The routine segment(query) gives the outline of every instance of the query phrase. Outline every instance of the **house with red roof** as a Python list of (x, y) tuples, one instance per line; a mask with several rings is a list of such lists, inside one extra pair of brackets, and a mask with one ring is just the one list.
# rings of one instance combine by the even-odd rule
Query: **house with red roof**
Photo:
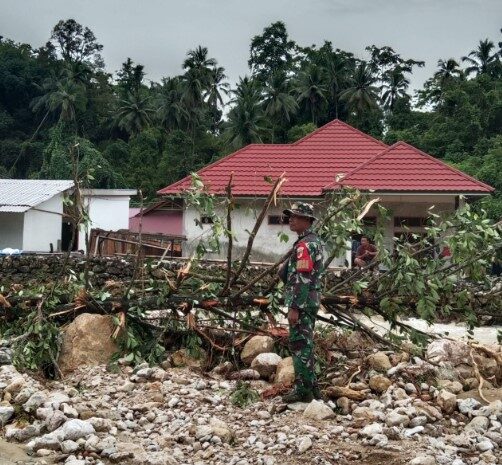
[[(245, 248), (249, 232), (252, 228), (263, 203), (271, 188), (267, 178), (276, 178), (284, 172), (287, 179), (281, 189), (281, 198), (279, 204), (271, 209), (255, 240), (253, 260), (270, 261), (283, 254), (295, 239), (291, 236), (287, 244), (279, 240), (279, 233), (290, 233), (288, 226), (281, 221), (282, 209), (295, 201), (308, 201), (320, 207), (327, 193), (338, 190), (342, 186), (348, 186), (367, 191), (381, 199), (381, 203), (391, 211), (392, 217), (385, 226), (387, 247), (392, 248), (393, 238), (410, 231), (420, 233), (423, 229), (429, 208), (434, 205), (436, 213), (452, 212), (459, 205), (461, 196), (471, 198), (489, 195), (494, 189), (481, 182), (404, 142), (398, 142), (390, 146), (339, 120), (334, 120), (293, 144), (251, 144), (201, 169), (198, 174), (213, 194), (223, 197), (231, 174), (233, 174), (233, 193), (239, 207), (233, 213), (233, 228), (236, 234), (237, 247)], [(197, 226), (195, 220), (206, 221), (194, 209), (184, 207), (179, 213), (182, 217), (182, 234), (187, 237), (187, 255), (210, 226)], [(178, 196), (190, 186), (191, 178), (187, 177), (158, 191), (161, 196)], [(369, 226), (375, 219), (370, 210), (366, 218)], [(350, 259), (350, 250), (345, 257), (340, 257), (339, 264)]]

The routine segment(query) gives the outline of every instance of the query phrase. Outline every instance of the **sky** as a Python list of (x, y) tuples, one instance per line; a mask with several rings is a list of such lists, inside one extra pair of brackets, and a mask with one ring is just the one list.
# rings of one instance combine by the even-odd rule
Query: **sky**
[(163, 76), (171, 76), (181, 73), (181, 65), (188, 50), (200, 45), (208, 47), (210, 55), (218, 60), (219, 65), (224, 66), (231, 84), (249, 72), (247, 63), (251, 38), (273, 22), (280, 20), (285, 22), (291, 39), (304, 46), (331, 41), (334, 46), (353, 53), (360, 58), (367, 58), (365, 47), (372, 44), (379, 46), (390, 45), (405, 58), (412, 58), (426, 61), (425, 68), (415, 69), (411, 81), (411, 89), (418, 88), (434, 72), (438, 59), (459, 58), (476, 47), (480, 39), (489, 38), (496, 43), (502, 39), (500, 32), (502, 25), (502, 1), (496, 0), (229, 0), (0, 0), (0, 35), (18, 42), (30, 43), (36, 49), (48, 40), (52, 27), (61, 19), (73, 18), (91, 29), (104, 48), (102, 53), (108, 72), (116, 72), (127, 57), (144, 65), (147, 79), (157, 81)]

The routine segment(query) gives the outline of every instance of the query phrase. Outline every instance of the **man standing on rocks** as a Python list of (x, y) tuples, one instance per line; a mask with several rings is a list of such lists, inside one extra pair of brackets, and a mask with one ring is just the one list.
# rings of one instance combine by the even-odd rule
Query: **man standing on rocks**
[(295, 373), (295, 384), (294, 389), (283, 397), (283, 401), (287, 403), (300, 402), (309, 402), (313, 399), (321, 397), (314, 370), (314, 348), (313, 339), (315, 322), (320, 303), (320, 277), (323, 270), (323, 247), (319, 238), (312, 230), (312, 225), (316, 219), (313, 213), (313, 205), (306, 203), (297, 203), (292, 205), (291, 209), (284, 210), (283, 214), (288, 217), (290, 229), (298, 234), (298, 239), (294, 244), (290, 258), (284, 265), (280, 273), (285, 283), (284, 299), (288, 310), (289, 334), (289, 342), (292, 355)]

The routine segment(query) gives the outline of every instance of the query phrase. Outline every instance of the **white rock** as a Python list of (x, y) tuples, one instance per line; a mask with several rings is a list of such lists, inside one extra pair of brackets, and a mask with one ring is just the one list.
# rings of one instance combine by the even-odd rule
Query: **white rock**
[(57, 411), (53, 411), (52, 415), (45, 420), (45, 425), (48, 431), (51, 432), (55, 430), (61, 426), (67, 419), (65, 415), (59, 410), (55, 410)]
[(419, 416), (412, 418), (409, 426), (413, 428), (413, 427), (420, 426), (424, 426), (427, 424), (428, 420), (428, 418), (424, 415), (419, 415)]
[(40, 449), (59, 450), (61, 446), (61, 440), (55, 433), (50, 433), (34, 439), (30, 441), (27, 445), (27, 449), (33, 451), (37, 451)]
[(78, 414), (77, 410), (73, 407), (67, 404), (68, 403), (64, 403), (61, 405), (61, 409), (64, 415), (69, 418), (78, 418)]
[(300, 437), (297, 441), (297, 445), (299, 453), (303, 453), (311, 448), (313, 444), (312, 439), (308, 436), (302, 436), (304, 437)]
[(273, 374), (275, 373), (278, 365), (283, 359), (277, 354), (272, 352), (266, 353), (261, 353), (256, 356), (253, 360), (251, 364), (251, 368), (259, 372), (261, 377), (267, 379)]
[(210, 421), (210, 426), (212, 429), (212, 433), (217, 436), (225, 442), (228, 443), (233, 439), (234, 435), (233, 431), (229, 427), (225, 422), (217, 418), (213, 417)]
[(94, 427), (89, 423), (85, 421), (77, 419), (71, 419), (61, 426), (61, 427), (54, 431), (54, 435), (55, 434), (62, 437), (62, 440), (73, 440), (75, 441), (95, 433)]
[(417, 392), (417, 390), (414, 384), (412, 383), (407, 383), (404, 388), (407, 394), (416, 394)]
[(409, 462), (409, 465), (436, 465), (436, 460), (433, 456), (425, 455), (421, 455), (417, 457), (416, 457)]
[(336, 416), (333, 410), (327, 405), (322, 401), (313, 400), (307, 407), (303, 413), (303, 416), (316, 420), (326, 420), (332, 418)]
[(446, 362), (456, 366), (465, 363), (466, 360), (469, 360), (470, 348), (468, 345), (462, 342), (446, 339), (438, 339), (429, 344), (426, 351), (426, 360), (438, 364), (442, 362)]
[(46, 402), (47, 398), (47, 394), (41, 391), (37, 392), (33, 393), (28, 400), (24, 403), (23, 408), (26, 412), (35, 412), (42, 404)]
[(12, 406), (6, 406), (0, 405), (0, 426), (2, 427), (11, 419), (14, 414), (15, 410)]
[(366, 437), (372, 437), (377, 434), (382, 434), (383, 432), (383, 428), (381, 424), (377, 423), (373, 423), (371, 424), (366, 426), (361, 430), (359, 432), (360, 435)]
[(405, 429), (403, 433), (404, 437), (408, 438), (414, 436), (412, 435), (418, 434), (424, 431), (424, 426), (416, 426), (416, 427), (408, 429)]
[(74, 441), (70, 440), (66, 440), (61, 443), (61, 451), (64, 453), (70, 454), (77, 451), (79, 449), (79, 445)]
[(44, 403), (44, 407), (49, 407), (57, 410), (61, 408), (61, 404), (70, 402), (70, 399), (68, 395), (62, 392), (53, 392), (48, 395), (46, 400)]
[(387, 445), (389, 441), (388, 437), (386, 435), (382, 434), (376, 434), (369, 440), (370, 445), (378, 446), (379, 447), (383, 447)]
[(467, 415), (471, 413), (476, 409), (481, 406), (480, 402), (473, 398), (465, 398), (467, 399), (463, 399), (457, 400), (457, 405), (460, 412)]
[(485, 452), (494, 449), (494, 446), (492, 442), (488, 439), (485, 439), (483, 440), (477, 444), (477, 449), (482, 452)]
[(480, 407), (479, 409), (472, 413), (476, 416), (481, 416), (490, 417), (491, 415), (500, 416), (502, 415), (502, 402), (501, 400), (497, 400), (492, 402), (485, 406)]
[(465, 431), (474, 431), (478, 433), (483, 433), (488, 430), (489, 424), (489, 419), (485, 417), (481, 416), (477, 416), (479, 417), (474, 417), (470, 422), (465, 428)]
[(395, 411), (392, 411), (387, 414), (385, 421), (386, 425), (390, 427), (394, 426), (398, 426), (402, 425), (404, 427), (408, 426), (410, 422), (409, 416), (401, 414)]
[(303, 412), (305, 411), (309, 404), (310, 403), (300, 402), (296, 402), (287, 405), (287, 409), (290, 410), (294, 411)]

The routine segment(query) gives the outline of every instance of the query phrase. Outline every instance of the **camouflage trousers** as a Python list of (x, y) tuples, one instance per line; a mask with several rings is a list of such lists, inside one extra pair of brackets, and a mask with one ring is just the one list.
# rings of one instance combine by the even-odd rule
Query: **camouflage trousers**
[(300, 311), (298, 323), (294, 326), (290, 326), (289, 339), (290, 350), (292, 355), (295, 374), (295, 391), (302, 395), (311, 393), (317, 382), (314, 367), (314, 344), (313, 339), (316, 316), (318, 308), (306, 309)]

